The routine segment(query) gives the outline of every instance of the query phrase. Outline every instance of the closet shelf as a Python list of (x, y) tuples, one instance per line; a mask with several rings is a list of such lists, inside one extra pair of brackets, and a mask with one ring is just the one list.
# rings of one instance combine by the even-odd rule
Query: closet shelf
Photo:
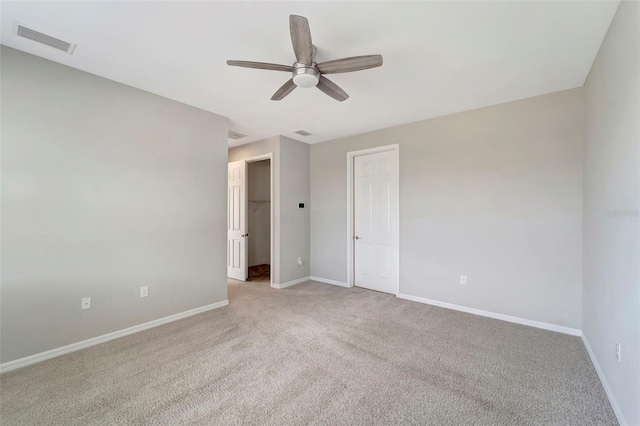
[(249, 200), (249, 203), (253, 203), (257, 205), (253, 208), (253, 213), (255, 213), (259, 208), (262, 204), (270, 203), (270, 200)]

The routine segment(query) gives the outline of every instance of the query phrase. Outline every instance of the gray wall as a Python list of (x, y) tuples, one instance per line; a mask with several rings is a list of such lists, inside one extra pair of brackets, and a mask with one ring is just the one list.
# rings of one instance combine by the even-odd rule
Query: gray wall
[(247, 169), (248, 174), (247, 179), (247, 189), (249, 202), (248, 207), (248, 256), (249, 266), (265, 264), (269, 264), (270, 260), (271, 230), (270, 216), (271, 207), (270, 203), (265, 201), (270, 201), (271, 197), (270, 178), (270, 160), (264, 160), (249, 163)]
[[(309, 207), (310, 193), (310, 145), (282, 136), (281, 137), (281, 195), (280, 218), (283, 225), (281, 239), (281, 255), (280, 259), (281, 277), (283, 283), (310, 276), (310, 211)], [(305, 209), (297, 209), (298, 202), (305, 202)], [(302, 267), (297, 265), (297, 257), (302, 257), (303, 263)]]
[[(640, 207), (640, 3), (622, 1), (584, 86), (584, 173), (583, 332), (593, 351), (625, 421), (630, 425), (640, 425), (640, 218), (636, 213)], [(615, 356), (615, 342), (620, 342), (622, 346), (621, 363), (617, 362)]]
[[(310, 217), (310, 211), (308, 207), (302, 210), (297, 209), (297, 201), (308, 203), (310, 196), (309, 170), (310, 152), (309, 145), (283, 136), (278, 136), (236, 147), (229, 149), (229, 161), (237, 161), (273, 151), (274, 185), (274, 192), (271, 199), (274, 204), (274, 243), (275, 247), (274, 260), (275, 265), (272, 265), (272, 281), (277, 284), (282, 284), (309, 276), (310, 270), (310, 235), (309, 231)], [(297, 257), (302, 257), (303, 261), (302, 267), (297, 265)]]
[[(346, 282), (346, 154), (350, 151), (396, 143), (400, 144), (400, 292), (406, 294), (573, 328), (581, 328), (582, 126), (581, 88), (565, 91), (336, 140), (311, 146), (311, 275)], [(468, 286), (459, 285), (460, 274), (468, 275)]]
[[(226, 268), (226, 203), (227, 119), (198, 109), (1, 46), (2, 158), (1, 359), (2, 363), (184, 311), (227, 299)], [(81, 311), (81, 297), (92, 297), (92, 309)], [(150, 297), (139, 299), (139, 286), (149, 285)]]

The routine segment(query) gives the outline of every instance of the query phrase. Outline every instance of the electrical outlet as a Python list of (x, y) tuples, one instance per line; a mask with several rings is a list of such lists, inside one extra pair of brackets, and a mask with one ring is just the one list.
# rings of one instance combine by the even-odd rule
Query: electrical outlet
[(461, 275), (460, 278), (460, 284), (463, 285), (467, 285), (467, 276), (465, 275)]
[(300, 257), (298, 257), (297, 262), (298, 266), (302, 266), (303, 264), (302, 258)]
[(140, 296), (141, 298), (148, 297), (149, 293), (149, 291), (148, 286), (144, 286), (140, 287)]
[(616, 350), (616, 358), (619, 363), (621, 360), (621, 344), (618, 342), (617, 341), (615, 346)]
[(90, 309), (91, 307), (91, 297), (81, 298), (81, 309), (83, 310)]

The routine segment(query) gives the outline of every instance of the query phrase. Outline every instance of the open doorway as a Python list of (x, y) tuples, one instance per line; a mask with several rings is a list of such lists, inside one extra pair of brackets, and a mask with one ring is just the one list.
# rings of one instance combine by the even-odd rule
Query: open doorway
[(247, 163), (247, 190), (248, 194), (247, 217), (247, 231), (249, 235), (247, 243), (248, 257), (248, 281), (270, 282), (271, 256), (271, 196), (270, 179), (271, 161), (267, 159)]
[(274, 212), (272, 203), (273, 195), (273, 164), (272, 153), (228, 163), (228, 228), (227, 243), (228, 271), (227, 276), (232, 279), (243, 281), (273, 283), (274, 240), (273, 236)]

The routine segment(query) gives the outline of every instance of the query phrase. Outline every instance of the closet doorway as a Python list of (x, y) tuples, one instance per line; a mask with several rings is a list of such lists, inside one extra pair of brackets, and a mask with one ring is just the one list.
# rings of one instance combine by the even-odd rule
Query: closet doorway
[(228, 278), (244, 281), (272, 283), (273, 249), (273, 184), (272, 153), (229, 163), (228, 202), (228, 237), (227, 246), (228, 268)]
[(248, 218), (247, 222), (248, 244), (248, 281), (270, 282), (271, 252), (271, 159), (247, 162), (247, 185), (248, 201), (247, 210)]

